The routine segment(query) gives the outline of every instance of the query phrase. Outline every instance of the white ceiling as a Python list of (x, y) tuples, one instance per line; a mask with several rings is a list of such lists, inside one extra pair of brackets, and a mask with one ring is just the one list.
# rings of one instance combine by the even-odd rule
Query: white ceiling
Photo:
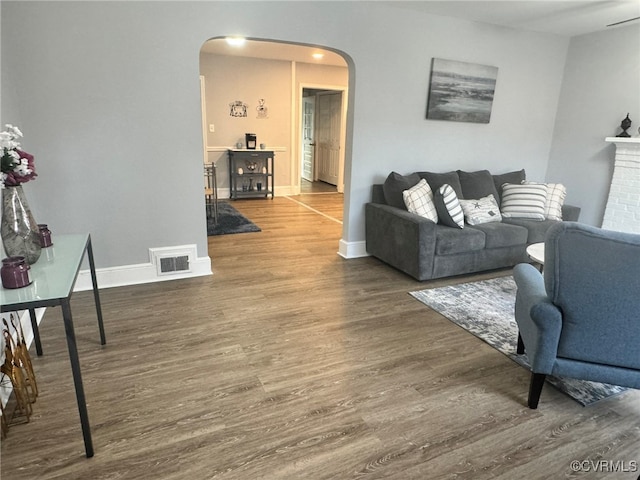
[(397, 7), (416, 10), (431, 14), (454, 17), (508, 27), (516, 29), (550, 33), (569, 37), (608, 29), (607, 25), (640, 16), (640, 0), (589, 0), (583, 1), (549, 0), (467, 1), (449, 0), (447, 1), (391, 1), (386, 3)]
[[(398, 8), (409, 9), (434, 15), (454, 17), (522, 30), (541, 32), (570, 37), (618, 27), (608, 25), (640, 16), (640, 0), (504, 0), (500, 1), (470, 0), (448, 0), (444, 1), (428, 0), (403, 1), (388, 0), (381, 3)], [(230, 55), (342, 66), (347, 65), (341, 56), (333, 52), (313, 47), (261, 41), (249, 41), (242, 47), (231, 47), (222, 39), (214, 39), (204, 44), (202, 52), (223, 55)], [(323, 60), (315, 60), (310, 55), (316, 52), (325, 53)], [(635, 20), (621, 25), (639, 24), (640, 20)]]

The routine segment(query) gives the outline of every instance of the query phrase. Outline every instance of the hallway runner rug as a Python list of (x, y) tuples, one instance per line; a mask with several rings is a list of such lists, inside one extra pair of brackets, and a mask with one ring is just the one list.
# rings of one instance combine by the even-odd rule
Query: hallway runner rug
[(212, 217), (207, 217), (207, 236), (242, 233), (255, 232), (260, 232), (261, 229), (235, 209), (229, 202), (221, 201), (218, 204), (218, 219), (217, 224)]
[[(518, 330), (514, 315), (516, 285), (512, 275), (492, 279), (418, 291), (408, 293), (413, 297), (441, 314), (454, 323), (471, 333), (524, 367), (530, 369), (525, 355), (516, 355), (516, 347)], [(626, 388), (612, 385), (573, 379), (548, 376), (546, 381), (584, 406), (592, 404), (598, 401), (625, 392)]]

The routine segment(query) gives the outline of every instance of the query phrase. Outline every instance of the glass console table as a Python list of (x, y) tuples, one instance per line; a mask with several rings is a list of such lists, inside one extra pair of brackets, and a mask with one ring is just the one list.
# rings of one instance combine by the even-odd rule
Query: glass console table
[(13, 289), (0, 288), (0, 312), (10, 312), (20, 310), (29, 310), (38, 357), (42, 355), (42, 348), (34, 309), (42, 307), (61, 306), (80, 419), (84, 438), (86, 457), (92, 457), (94, 453), (77, 349), (70, 305), (70, 300), (83, 257), (86, 253), (89, 261), (101, 343), (105, 346), (106, 342), (90, 235), (85, 233), (76, 235), (56, 235), (53, 240), (54, 244), (43, 250), (39, 260), (31, 267), (30, 274), (31, 284), (23, 288)]

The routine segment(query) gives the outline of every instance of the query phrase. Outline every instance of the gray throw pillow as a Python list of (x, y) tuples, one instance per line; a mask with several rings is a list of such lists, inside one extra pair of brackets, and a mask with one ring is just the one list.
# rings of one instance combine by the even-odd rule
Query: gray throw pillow
[(493, 195), (496, 200), (498, 197), (498, 192), (494, 183), (493, 177), (488, 170), (483, 170), (472, 172), (468, 172), (459, 170), (457, 171), (462, 190), (462, 198), (467, 199), (478, 199)]
[(383, 184), (383, 189), (385, 200), (388, 205), (407, 210), (403, 197), (403, 192), (416, 185), (421, 179), (416, 173), (405, 176), (395, 172), (391, 172)]
[(457, 171), (452, 171), (444, 173), (422, 172), (417, 172), (420, 178), (424, 178), (431, 188), (432, 192), (437, 192), (441, 186), (447, 184), (451, 186), (456, 194), (457, 197), (462, 197), (462, 189)]

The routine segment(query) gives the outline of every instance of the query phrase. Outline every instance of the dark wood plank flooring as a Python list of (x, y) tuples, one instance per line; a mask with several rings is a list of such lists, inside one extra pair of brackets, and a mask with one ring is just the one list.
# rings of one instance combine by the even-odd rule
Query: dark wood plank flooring
[[(90, 460), (85, 458), (61, 315), (57, 307), (47, 310), (41, 331), (45, 355), (34, 360), (41, 393), (30, 423), (12, 426), (1, 448), (1, 476), (2, 480), (40, 479), (239, 480), (270, 479), (541, 479), (572, 478), (571, 461), (640, 461), (640, 392), (634, 391), (585, 409), (547, 384), (537, 412), (526, 408), (529, 373), (503, 355), (407, 295), (410, 290), (507, 274), (503, 271), (424, 283), (419, 283), (372, 258), (345, 260), (336, 254), (342, 225), (285, 197), (272, 200), (239, 200), (233, 205), (262, 228), (262, 232), (208, 238), (214, 276), (102, 290), (108, 345), (100, 347), (91, 293), (85, 292), (73, 296), (74, 319), (96, 455)], [(317, 195), (313, 208), (320, 211), (341, 212), (342, 195)], [(636, 479), (639, 473), (580, 472), (577, 478)]]

